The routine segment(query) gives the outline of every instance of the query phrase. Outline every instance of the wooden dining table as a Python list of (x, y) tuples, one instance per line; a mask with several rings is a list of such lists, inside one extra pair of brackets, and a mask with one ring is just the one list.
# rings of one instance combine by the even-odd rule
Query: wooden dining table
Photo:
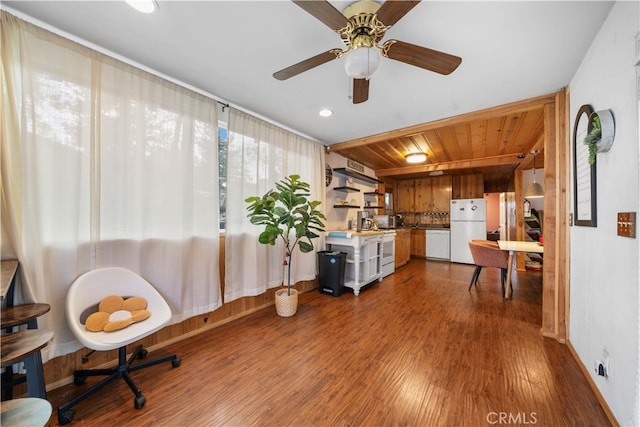
[(518, 252), (544, 253), (544, 246), (536, 241), (507, 241), (499, 240), (498, 244), (501, 250), (509, 251), (507, 274), (504, 298), (508, 300), (511, 296), (511, 278), (513, 270), (514, 254)]

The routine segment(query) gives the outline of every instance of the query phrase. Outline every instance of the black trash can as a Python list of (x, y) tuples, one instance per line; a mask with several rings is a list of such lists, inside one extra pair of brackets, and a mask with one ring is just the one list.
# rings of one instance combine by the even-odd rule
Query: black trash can
[(344, 283), (346, 256), (346, 252), (332, 251), (318, 251), (318, 271), (319, 291), (322, 293), (330, 293), (336, 297), (341, 295), (344, 289)]

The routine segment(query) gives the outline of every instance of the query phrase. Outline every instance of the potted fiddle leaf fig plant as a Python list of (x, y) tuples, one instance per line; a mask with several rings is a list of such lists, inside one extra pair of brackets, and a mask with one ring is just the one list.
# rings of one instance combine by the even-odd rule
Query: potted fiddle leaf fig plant
[(284, 178), (275, 184), (275, 190), (271, 189), (261, 197), (253, 196), (246, 199), (248, 215), (252, 224), (264, 226), (264, 230), (260, 234), (258, 238), (259, 243), (264, 244), (275, 245), (279, 238), (284, 242), (283, 269), (287, 269), (287, 282), (286, 287), (275, 292), (276, 312), (283, 317), (289, 317), (294, 315), (297, 310), (298, 292), (291, 284), (291, 269), (294, 251), (297, 246), (303, 254), (313, 251), (313, 239), (319, 237), (319, 233), (324, 231), (324, 224), (325, 216), (318, 208), (321, 202), (316, 200), (310, 202), (310, 184), (300, 180), (300, 176), (294, 174)]

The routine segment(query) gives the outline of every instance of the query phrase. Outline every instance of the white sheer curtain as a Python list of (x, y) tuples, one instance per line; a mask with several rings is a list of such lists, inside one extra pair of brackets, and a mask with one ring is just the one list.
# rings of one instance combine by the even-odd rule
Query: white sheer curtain
[[(274, 187), (275, 183), (287, 175), (296, 174), (311, 185), (311, 200), (324, 201), (324, 147), (320, 144), (273, 125), (236, 109), (231, 109), (229, 117), (229, 134), (227, 168), (227, 222), (225, 238), (225, 303), (244, 296), (259, 295), (268, 289), (282, 285), (284, 280), (283, 259), (283, 245), (260, 245), (257, 240), (262, 228), (251, 224), (247, 216), (245, 199), (251, 196), (262, 195)], [(316, 253), (312, 252), (304, 254), (295, 249), (292, 264), (292, 283), (314, 279), (316, 274)], [(316, 238), (313, 242), (316, 250), (322, 242)]]
[(174, 323), (197, 314), (212, 311), (221, 305), (219, 270), (218, 124), (216, 102), (22, 21), (2, 11), (2, 87), (3, 91), (2, 140), (2, 256), (13, 254), (20, 259), (24, 280), (21, 287), (24, 300), (51, 303), (51, 312), (40, 320), (40, 325), (54, 331), (55, 338), (42, 354), (46, 360), (81, 348), (65, 325), (64, 304), (67, 288), (78, 275), (93, 268), (116, 265), (132, 269), (150, 281), (168, 301), (172, 309)]

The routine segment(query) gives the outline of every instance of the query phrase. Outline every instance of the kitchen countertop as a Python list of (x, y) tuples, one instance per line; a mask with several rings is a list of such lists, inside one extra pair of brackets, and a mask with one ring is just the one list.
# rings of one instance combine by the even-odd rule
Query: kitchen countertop
[(329, 230), (331, 231), (326, 231), (326, 235), (329, 236), (329, 233), (336, 233), (345, 234), (345, 236), (331, 236), (333, 237), (337, 237), (358, 236), (366, 236), (371, 235), (384, 234), (387, 232), (392, 232), (395, 230), (368, 230), (364, 231), (346, 230)]

